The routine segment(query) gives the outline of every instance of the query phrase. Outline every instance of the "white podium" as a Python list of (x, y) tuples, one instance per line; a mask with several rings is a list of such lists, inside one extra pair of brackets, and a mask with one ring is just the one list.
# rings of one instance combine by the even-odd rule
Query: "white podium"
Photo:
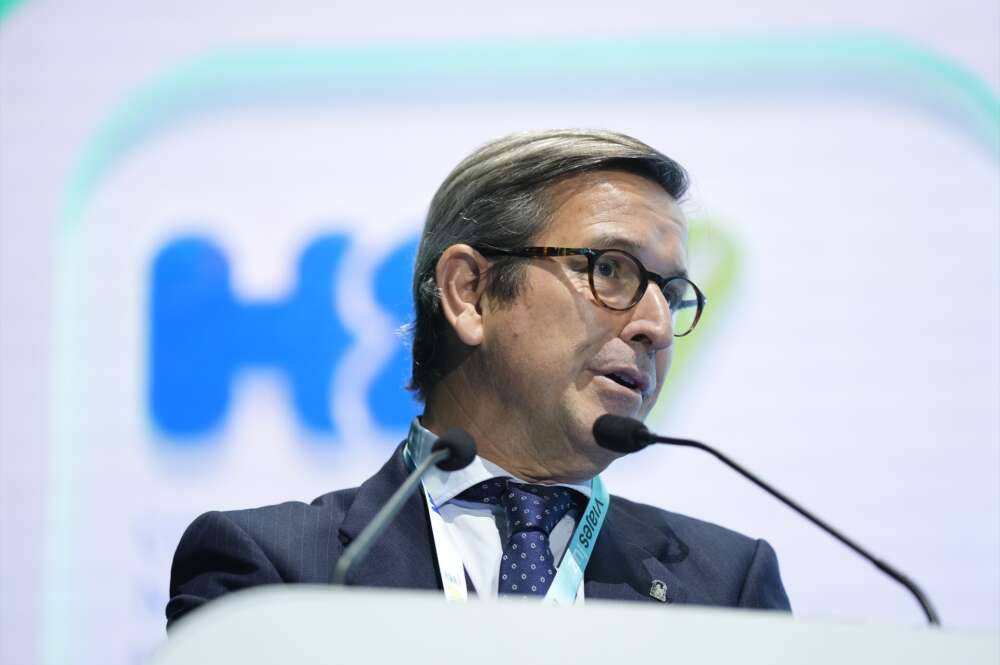
[(781, 613), (588, 600), (583, 607), (563, 608), (547, 607), (530, 600), (473, 601), (465, 605), (448, 604), (440, 594), (432, 593), (296, 585), (263, 587), (233, 594), (210, 604), (177, 625), (167, 642), (151, 659), (151, 665), (238, 664), (453, 663), (472, 665), (509, 665), (514, 656), (522, 663), (564, 663), (606, 665), (641, 663), (702, 663), (736, 665), (787, 663), (816, 665), (953, 663), (995, 665), (1000, 662), (1000, 636), (996, 633), (799, 620)]

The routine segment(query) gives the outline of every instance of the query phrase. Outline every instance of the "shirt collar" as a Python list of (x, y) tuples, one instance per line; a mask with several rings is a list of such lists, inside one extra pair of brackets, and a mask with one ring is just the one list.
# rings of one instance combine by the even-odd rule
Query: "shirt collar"
[[(435, 506), (443, 505), (467, 489), (477, 484), (496, 477), (510, 477), (516, 482), (522, 483), (526, 482), (490, 461), (476, 455), (472, 462), (465, 468), (450, 472), (432, 466), (423, 478), (423, 485)], [(430, 454), (431, 449), (438, 437), (421, 425), (417, 417), (411, 423), (407, 443), (413, 462), (417, 465)], [(589, 500), (591, 493), (591, 482), (578, 483), (558, 483), (557, 485), (567, 487), (581, 493)]]

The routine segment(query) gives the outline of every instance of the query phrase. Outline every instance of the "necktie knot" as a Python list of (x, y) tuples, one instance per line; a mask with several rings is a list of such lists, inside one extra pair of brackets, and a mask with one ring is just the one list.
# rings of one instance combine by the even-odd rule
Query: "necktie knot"
[(541, 531), (546, 537), (555, 526), (575, 504), (574, 492), (564, 487), (556, 487), (518, 484), (511, 483), (500, 499), (507, 513), (508, 530), (512, 537), (521, 532), (529, 530)]
[(577, 504), (579, 493), (566, 487), (534, 485), (516, 483), (504, 478), (495, 478), (470, 488), (457, 496), (459, 500), (474, 501), (502, 507), (506, 516), (508, 540), (503, 549), (500, 573), (499, 593), (543, 596), (553, 581), (556, 566), (547, 537), (559, 521)]
[(459, 500), (478, 502), (502, 507), (506, 513), (508, 524), (508, 532), (511, 536), (524, 530), (536, 530), (548, 535), (559, 521), (572, 509), (577, 505), (579, 493), (566, 487), (524, 484), (514, 482), (507, 478), (494, 478), (469, 488), (457, 496)]

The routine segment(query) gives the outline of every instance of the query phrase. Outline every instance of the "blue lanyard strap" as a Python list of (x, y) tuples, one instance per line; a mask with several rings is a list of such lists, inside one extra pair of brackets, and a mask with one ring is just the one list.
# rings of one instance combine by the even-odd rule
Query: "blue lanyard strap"
[(563, 605), (570, 605), (574, 603), (587, 566), (605, 519), (609, 505), (609, 495), (600, 476), (595, 476), (591, 482), (591, 497), (572, 537), (567, 550), (558, 568), (557, 573), (544, 599), (544, 604)]

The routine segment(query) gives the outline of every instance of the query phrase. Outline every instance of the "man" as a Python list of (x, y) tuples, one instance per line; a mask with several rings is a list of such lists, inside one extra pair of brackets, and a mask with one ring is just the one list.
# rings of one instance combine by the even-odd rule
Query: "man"
[(697, 520), (606, 495), (599, 475), (618, 455), (597, 445), (591, 431), (595, 419), (606, 412), (641, 419), (652, 409), (669, 368), (673, 346), (696, 325), (705, 300), (687, 276), (686, 223), (678, 202), (687, 189), (687, 174), (673, 160), (631, 137), (603, 131), (552, 131), (508, 136), (482, 147), (455, 168), (432, 200), (416, 263), (412, 387), (425, 402), (425, 412), (385, 466), (361, 486), (324, 495), (308, 505), (296, 503), (200, 516), (183, 535), (173, 565), (167, 623), (224, 592), (260, 584), (328, 582), (336, 561), (441, 434), (454, 426), (468, 431), (477, 443), (478, 455), (471, 465), (453, 473), (433, 469), (386, 533), (347, 578), (354, 585), (443, 590), (451, 598), (527, 595), (564, 605), (592, 598), (789, 609), (774, 553), (768, 544)]

